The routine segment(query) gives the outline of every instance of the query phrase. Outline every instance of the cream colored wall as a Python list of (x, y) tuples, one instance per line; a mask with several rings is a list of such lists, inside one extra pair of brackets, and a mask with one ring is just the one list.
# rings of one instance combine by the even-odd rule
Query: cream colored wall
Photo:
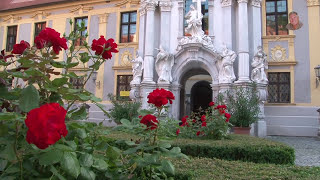
[[(116, 31), (116, 37), (115, 41), (118, 43), (119, 41), (120, 27), (120, 16), (121, 12), (137, 11), (137, 21), (136, 30), (137, 34), (136, 40), (138, 41), (131, 43), (119, 43), (118, 45), (118, 49), (123, 48), (132, 47), (136, 50), (138, 48), (139, 30), (139, 22), (138, 13), (139, 1), (135, 0), (130, 0), (114, 1), (110, 2), (103, 0), (89, 0), (91, 1), (71, 2), (67, 2), (63, 4), (53, 5), (48, 6), (29, 9), (17, 10), (18, 11), (6, 12), (0, 13), (0, 18), (7, 20), (0, 22), (0, 27), (3, 26), (4, 28), (4, 40), (2, 43), (2, 47), (5, 47), (6, 42), (7, 26), (17, 25), (18, 27), (17, 31), (19, 32), (19, 28), (21, 24), (28, 23), (32, 23), (30, 36), (32, 40), (34, 36), (34, 23), (46, 21), (48, 23), (52, 19), (52, 28), (61, 33), (61, 36), (66, 30), (66, 20), (69, 18), (73, 20), (77, 17), (81, 17), (88, 16), (88, 33), (90, 33), (90, 19), (92, 15), (99, 15), (99, 34), (106, 36), (108, 16), (109, 13), (117, 13), (117, 24), (115, 25)], [(104, 93), (103, 88), (104, 87), (103, 80), (105, 78), (109, 78), (104, 76), (105, 71), (112, 71), (112, 69), (108, 70), (104, 70), (104, 63), (100, 68), (98, 72), (98, 76), (96, 82), (100, 82), (100, 88), (96, 87), (96, 97), (102, 98)], [(131, 66), (124, 67), (128, 72), (123, 73), (116, 68), (114, 69), (115, 77), (114, 81), (116, 82), (117, 75), (132, 75)], [(119, 66), (119, 54), (115, 54), (114, 66), (117, 67)], [(106, 8), (94, 9), (93, 6), (101, 5), (105, 5), (106, 3), (111, 5)], [(50, 14), (53, 12), (62, 11), (67, 9), (67, 13), (55, 14)], [(63, 59), (63, 54), (62, 51), (59, 55), (59, 59)], [(114, 87), (114, 94), (116, 94), (116, 87)], [(135, 53), (130, 56), (135, 58)], [(107, 103), (110, 101), (106, 101), (102, 103)], [(30, 18), (21, 18), (24, 17), (29, 17)], [(88, 41), (89, 45), (92, 43)], [(30, 43), (32, 46), (33, 42)], [(107, 61), (106, 63), (111, 63)]]

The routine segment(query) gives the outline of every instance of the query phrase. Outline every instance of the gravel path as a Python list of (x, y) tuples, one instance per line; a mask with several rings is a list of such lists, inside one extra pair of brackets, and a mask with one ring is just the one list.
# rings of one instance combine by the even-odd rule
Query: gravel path
[(312, 137), (295, 137), (275, 136), (269, 136), (266, 138), (275, 141), (283, 142), (283, 143), (287, 144), (295, 149), (295, 153), (296, 157), (295, 164), (299, 166), (320, 166), (320, 138)]

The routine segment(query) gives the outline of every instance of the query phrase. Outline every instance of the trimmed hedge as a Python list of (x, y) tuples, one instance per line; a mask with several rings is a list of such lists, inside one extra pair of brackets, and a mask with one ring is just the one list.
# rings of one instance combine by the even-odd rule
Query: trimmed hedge
[(184, 159), (176, 159), (172, 161), (175, 167), (176, 171), (175, 179), (180, 180), (196, 179), (199, 180), (208, 180), (212, 179), (217, 180), (252, 180), (256, 179), (263, 180), (276, 179), (289, 180), (313, 180), (320, 179), (320, 167), (303, 167), (288, 165), (262, 164), (258, 164), (250, 162), (234, 161), (228, 161), (216, 159), (202, 158), (193, 158), (189, 161)]
[[(190, 139), (186, 139), (178, 138), (172, 141), (172, 146), (176, 146), (180, 147), (182, 152), (187, 155), (195, 157), (217, 158), (232, 161), (238, 160), (257, 163), (287, 164), (294, 164), (295, 157), (294, 153), (294, 149), (282, 143), (276, 142), (271, 141), (266, 139), (249, 136), (239, 135), (231, 135), (230, 139), (220, 140), (212, 140)], [(136, 140), (140, 137), (131, 134), (115, 131), (110, 134), (106, 137), (110, 138), (111, 143), (115, 142), (115, 140)], [(120, 144), (116, 145), (124, 148), (126, 144)]]

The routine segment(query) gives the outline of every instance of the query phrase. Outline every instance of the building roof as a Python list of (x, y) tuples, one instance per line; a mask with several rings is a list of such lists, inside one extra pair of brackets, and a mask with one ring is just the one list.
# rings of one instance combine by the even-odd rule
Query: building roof
[(44, 6), (46, 5), (59, 3), (64, 2), (79, 1), (81, 0), (1, 0), (0, 7), (0, 12), (6, 11), (10, 11), (15, 10), (28, 8)]

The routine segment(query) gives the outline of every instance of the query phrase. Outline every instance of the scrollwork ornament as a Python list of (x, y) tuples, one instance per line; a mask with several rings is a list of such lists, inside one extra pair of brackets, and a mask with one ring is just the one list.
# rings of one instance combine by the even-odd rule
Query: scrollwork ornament
[(159, 4), (161, 11), (170, 11), (172, 6), (172, 3), (168, 1), (160, 1)]
[(319, 6), (320, 4), (320, 0), (306, 0), (307, 2), (307, 6)]
[(231, 6), (232, 4), (232, 0), (221, 0), (221, 4), (223, 8), (224, 7)]
[(251, 0), (251, 2), (252, 6), (259, 7), (261, 7), (261, 1), (263, 0)]
[(157, 3), (158, 2), (152, 0), (150, 1), (146, 1), (145, 3), (145, 7), (147, 11), (155, 11)]

